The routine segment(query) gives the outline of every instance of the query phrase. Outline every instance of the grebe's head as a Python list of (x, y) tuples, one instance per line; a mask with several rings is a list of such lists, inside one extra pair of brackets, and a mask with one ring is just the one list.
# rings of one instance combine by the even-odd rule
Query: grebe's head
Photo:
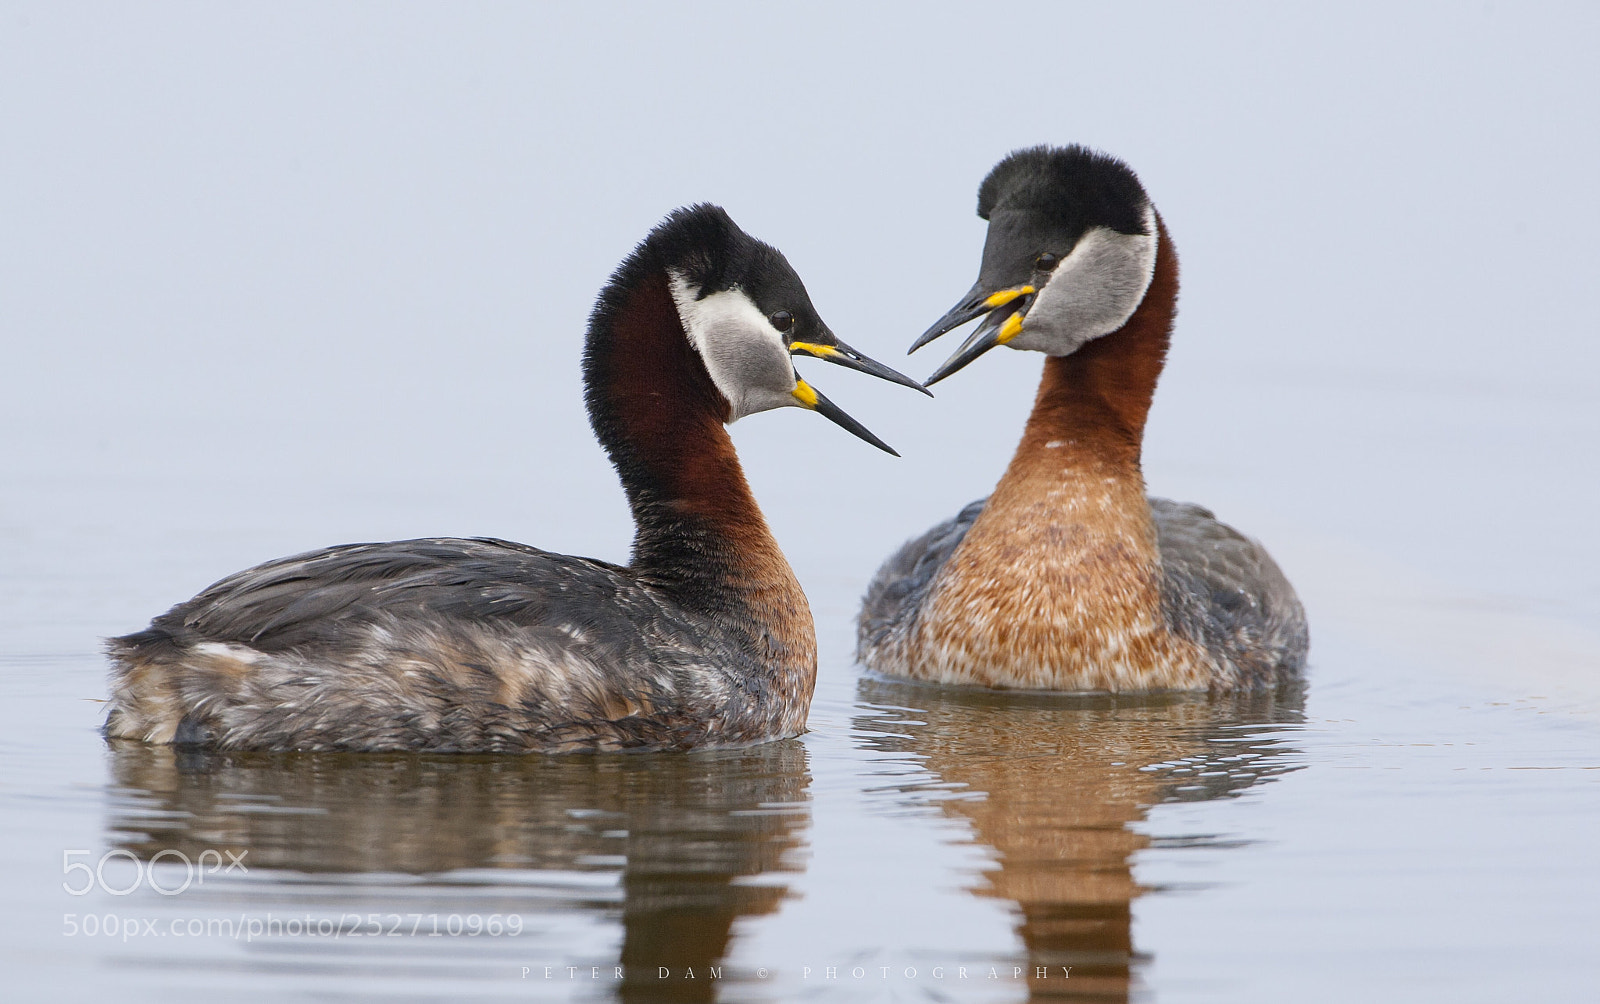
[(799, 276), (779, 250), (748, 235), (719, 207), (703, 204), (675, 211), (646, 239), (663, 263), (684, 333), (698, 354), (717, 389), (729, 403), (728, 423), (754, 413), (782, 407), (800, 407), (818, 412), (864, 440), (888, 452), (894, 451), (799, 377), (791, 360), (794, 355), (810, 355), (925, 392), (920, 384), (840, 342), (819, 316)]
[(985, 319), (963, 344), (926, 382), (930, 385), (960, 369), (998, 344), (1062, 357), (1123, 326), (1141, 303), (1152, 280), (1157, 255), (1158, 227), (1155, 211), (1135, 173), (1118, 159), (1077, 146), (1058, 148), (1041, 146), (1013, 152), (994, 167), (979, 188), (978, 215), (989, 222), (979, 279), (965, 298), (912, 344), (912, 350), (982, 315)]

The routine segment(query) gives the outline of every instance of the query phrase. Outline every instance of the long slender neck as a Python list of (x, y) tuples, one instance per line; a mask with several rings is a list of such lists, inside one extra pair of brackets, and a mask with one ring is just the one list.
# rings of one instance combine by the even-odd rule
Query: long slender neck
[(750, 490), (724, 424), (728, 407), (686, 339), (662, 269), (643, 270), (625, 292), (613, 286), (614, 298), (593, 318), (585, 359), (586, 397), (595, 431), (618, 470), (637, 525), (631, 567), (644, 580), (673, 592), (681, 601), (712, 610), (726, 609), (730, 598), (798, 588)]
[(1164, 225), (1158, 220), (1158, 250), (1152, 281), (1142, 301), (1128, 321), (1117, 331), (1090, 342), (1069, 356), (1047, 358), (1035, 403), (1012, 466), (1050, 455), (1052, 469), (1059, 469), (1058, 460), (1080, 461), (1111, 475), (1119, 472), (1139, 479), (1143, 432), (1154, 391), (1165, 361), (1176, 307), (1179, 263)]
[(1047, 359), (1035, 406), (1015, 455), (978, 518), (943, 567), (920, 617), (908, 658), (925, 668), (928, 677), (942, 681), (1076, 690), (1187, 687), (1202, 679), (1193, 656), (1174, 641), (1163, 620), (1159, 547), (1139, 465), (1143, 428), (1168, 342), (1177, 288), (1177, 260), (1162, 230), (1153, 279), (1143, 301), (1123, 327), (1084, 346), (1071, 356)]

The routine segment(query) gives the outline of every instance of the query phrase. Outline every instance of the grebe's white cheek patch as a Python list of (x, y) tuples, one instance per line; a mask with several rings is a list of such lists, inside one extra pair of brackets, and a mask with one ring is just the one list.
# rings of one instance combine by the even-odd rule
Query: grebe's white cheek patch
[(1124, 234), (1105, 228), (1095, 228), (1083, 234), (1070, 254), (1057, 267), (1024, 318), (1021, 332), (1007, 344), (1012, 348), (1039, 351), (1058, 356), (1071, 354), (1088, 342), (1122, 328), (1141, 303), (1152, 281), (1157, 253), (1157, 227), (1153, 208), (1145, 207), (1146, 234)]
[(669, 271), (669, 284), (685, 333), (701, 358), (714, 384), (731, 405), (730, 424), (745, 416), (783, 406), (800, 406), (793, 394), (797, 384), (794, 368), (783, 338), (748, 295), (737, 287), (700, 296), (699, 290), (680, 273)]

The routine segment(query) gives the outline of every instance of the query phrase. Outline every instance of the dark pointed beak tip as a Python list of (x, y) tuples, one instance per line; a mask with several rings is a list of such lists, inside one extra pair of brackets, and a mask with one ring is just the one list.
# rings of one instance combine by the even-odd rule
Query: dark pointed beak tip
[(987, 325), (982, 326), (949, 358), (924, 381), (924, 385), (931, 386), (964, 368), (972, 362), (998, 345), (998, 325), (993, 326)]
[(816, 396), (816, 401), (811, 407), (816, 412), (862, 440), (898, 458), (900, 454), (856, 420), (850, 416), (813, 387), (812, 391)]
[(893, 448), (886, 443), (875, 438), (866, 441), (871, 445), (896, 458), (901, 458), (901, 455)]
[[(859, 371), (886, 381), (910, 388), (932, 396), (922, 383), (883, 364), (859, 352), (841, 341), (836, 341), (833, 347), (836, 351), (817, 357), (841, 366)], [(813, 353), (803, 352), (809, 356)]]
[(940, 325), (935, 325), (916, 339), (907, 351), (908, 356), (931, 342), (944, 333), (946, 332), (940, 329)]
[(951, 376), (963, 368), (971, 360), (965, 359), (958, 360), (954, 359), (947, 361), (928, 377), (924, 384), (929, 385), (937, 383)]
[(986, 313), (990, 309), (980, 287), (975, 287), (962, 302), (950, 310), (915, 340), (908, 351), (908, 355), (944, 334), (957, 328)]

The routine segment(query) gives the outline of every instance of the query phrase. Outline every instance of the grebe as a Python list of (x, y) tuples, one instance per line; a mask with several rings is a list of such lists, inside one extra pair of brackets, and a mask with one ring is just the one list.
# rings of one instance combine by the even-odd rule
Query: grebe
[(815, 637), (808, 603), (749, 490), (724, 424), (785, 405), (812, 409), (881, 449), (894, 452), (797, 376), (790, 354), (810, 354), (921, 390), (919, 384), (841, 344), (818, 316), (802, 283), (781, 252), (746, 235), (718, 206), (700, 205), (670, 214), (621, 264), (599, 296), (589, 322), (583, 360), (586, 406), (595, 433), (617, 470), (637, 525), (630, 566), (624, 567), (494, 539), (430, 539), (340, 546), (273, 561), (228, 577), (155, 619), (145, 631), (111, 640), (112, 674), (107, 736), (226, 749), (496, 752), (741, 747), (803, 732), (817, 669)]
[(1304, 613), (1292, 587), (1261, 545), (1219, 522), (1204, 508), (1145, 496), (1140, 460), (1145, 421), (1169, 342), (1178, 288), (1178, 262), (1166, 229), (1133, 171), (1116, 159), (1077, 146), (1017, 150), (997, 164), (979, 188), (978, 215), (989, 222), (978, 282), (965, 298), (914, 343), (912, 350), (981, 315), (987, 318), (926, 383), (947, 377), (997, 345), (1046, 353), (1043, 377), (1020, 444), (993, 494), (905, 545), (880, 568), (868, 589), (858, 621), (858, 659), (879, 672), (940, 683), (1070, 691), (1219, 690), (1267, 686), (1302, 670), (1309, 639)]

